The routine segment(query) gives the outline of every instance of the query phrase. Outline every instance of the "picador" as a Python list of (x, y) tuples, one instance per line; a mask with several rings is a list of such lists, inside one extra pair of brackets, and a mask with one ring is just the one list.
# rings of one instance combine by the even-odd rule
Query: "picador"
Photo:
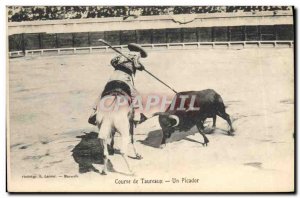
[[(127, 157), (138, 159), (143, 158), (136, 151), (133, 138), (134, 120), (134, 108), (132, 104), (138, 92), (135, 88), (134, 83), (134, 78), (137, 70), (141, 71), (145, 68), (140, 64), (140, 58), (147, 58), (147, 52), (137, 44), (129, 44), (128, 48), (130, 52), (125, 55), (123, 53), (115, 57), (111, 60), (111, 64), (115, 69), (101, 94), (97, 99), (96, 103), (94, 106), (92, 115), (88, 119), (89, 123), (97, 126), (99, 130), (99, 138), (103, 141), (104, 163), (102, 174), (106, 174), (107, 170), (108, 154), (108, 145), (113, 152), (114, 135), (116, 132), (120, 134), (121, 138), (120, 152), (126, 163), (131, 175), (132, 171), (128, 163)], [(115, 109), (107, 112), (101, 105), (105, 104), (106, 101), (109, 106)], [(124, 106), (116, 111), (115, 108), (121, 100), (126, 101)]]
[[(97, 105), (102, 97), (110, 91), (116, 89), (129, 95), (133, 103), (135, 99), (135, 97), (139, 94), (134, 85), (134, 78), (137, 70), (142, 71), (144, 68), (144, 66), (140, 64), (140, 58), (146, 58), (148, 55), (144, 49), (138, 45), (134, 43), (128, 44), (129, 53), (126, 53), (126, 56), (131, 59), (131, 61), (121, 55), (118, 55), (111, 60), (111, 64), (115, 70), (108, 81), (103, 91), (96, 101), (93, 107), (93, 113), (89, 116), (88, 122), (93, 125), (96, 125), (96, 115)], [(146, 116), (142, 113), (137, 115), (133, 112), (132, 116), (136, 120), (132, 120), (134, 124), (141, 123), (146, 120)]]

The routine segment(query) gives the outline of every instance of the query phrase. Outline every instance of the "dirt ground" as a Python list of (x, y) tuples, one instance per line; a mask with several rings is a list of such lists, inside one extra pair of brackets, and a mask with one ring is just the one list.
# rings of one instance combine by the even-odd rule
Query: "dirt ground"
[[(101, 91), (113, 70), (109, 63), (114, 54), (110, 53), (17, 58), (9, 60), (9, 122), (8, 126), (9, 134), (9, 189), (25, 191), (37, 190), (42, 191), (179, 191), (290, 191), (294, 189), (294, 79), (293, 48), (266, 48), (258, 49), (227, 50), (223, 49), (188, 50), (169, 50), (151, 51), (148, 58), (142, 60), (147, 69), (179, 91), (196, 90), (211, 88), (217, 91), (222, 97), (233, 122), (235, 132), (234, 136), (228, 136), (226, 131), (228, 127), (224, 120), (217, 118), (217, 129), (211, 130), (212, 120), (207, 120), (206, 127), (207, 136), (210, 141), (207, 147), (202, 146), (203, 138), (194, 127), (189, 133), (174, 133), (164, 149), (158, 148), (162, 137), (157, 117), (151, 118), (135, 128), (135, 144), (139, 153), (143, 156), (142, 160), (129, 160), (136, 176), (126, 176), (127, 167), (118, 153), (111, 157), (112, 168), (106, 177), (92, 171), (84, 174), (79, 174), (79, 166), (74, 160), (71, 152), (81, 139), (76, 136), (98, 130), (87, 122), (93, 103)], [(143, 72), (138, 72), (135, 79), (136, 87), (142, 94), (166, 94), (173, 96), (172, 92)], [(142, 178), (156, 180), (163, 179), (163, 184), (153, 183), (149, 184), (141, 183)], [(139, 184), (116, 184), (124, 180), (139, 180)], [(197, 183), (188, 183), (182, 178), (198, 179)], [(24, 178), (29, 175), (43, 176), (43, 178)], [(115, 148), (117, 148), (121, 137), (117, 135)], [(96, 169), (101, 170), (102, 164), (93, 164)], [(65, 176), (75, 176), (70, 179)]]

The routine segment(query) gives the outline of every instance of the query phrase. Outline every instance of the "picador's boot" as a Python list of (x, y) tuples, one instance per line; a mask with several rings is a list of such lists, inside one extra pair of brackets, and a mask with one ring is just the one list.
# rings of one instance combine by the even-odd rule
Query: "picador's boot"
[(95, 108), (94, 111), (90, 116), (88, 120), (88, 123), (96, 126), (96, 118), (97, 112)]

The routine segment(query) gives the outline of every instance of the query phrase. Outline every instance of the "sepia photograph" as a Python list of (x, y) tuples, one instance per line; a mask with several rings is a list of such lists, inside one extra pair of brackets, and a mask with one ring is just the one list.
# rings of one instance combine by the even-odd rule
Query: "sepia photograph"
[(11, 193), (38, 192), (134, 193), (294, 193), (295, 187), (295, 76), (295, 10), (293, 6), (256, 5), (234, 6), (142, 6), (124, 5), (120, 6), (88, 5), (6, 5), (6, 44), (7, 49), (6, 84), (6, 125), (7, 191)]

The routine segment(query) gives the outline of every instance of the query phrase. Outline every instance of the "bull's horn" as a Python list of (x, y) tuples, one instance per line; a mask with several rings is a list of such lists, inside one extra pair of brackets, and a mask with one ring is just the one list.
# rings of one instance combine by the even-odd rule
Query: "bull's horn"
[(157, 112), (153, 114), (152, 117), (155, 116), (159, 116), (157, 115), (162, 116), (169, 116), (170, 114), (166, 112)]
[(176, 124), (171, 127), (175, 127), (179, 125), (179, 117), (175, 115), (170, 115), (168, 116), (176, 121)]

